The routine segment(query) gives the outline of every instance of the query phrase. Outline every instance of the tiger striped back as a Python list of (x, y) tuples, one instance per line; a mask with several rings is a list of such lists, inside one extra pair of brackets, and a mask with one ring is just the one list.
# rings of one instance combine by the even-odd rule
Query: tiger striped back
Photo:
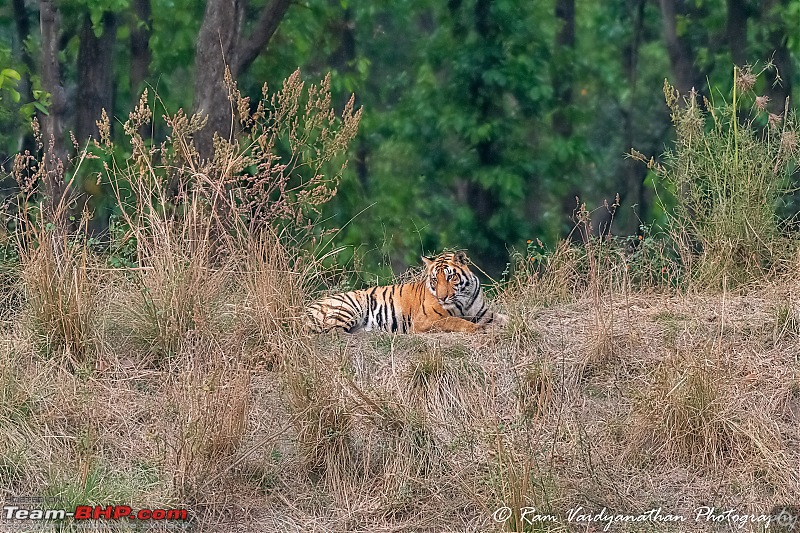
[(490, 311), (477, 277), (468, 267), (468, 260), (464, 252), (444, 252), (435, 258), (423, 258), (425, 266), (425, 278), (415, 282), (376, 287), (331, 295), (312, 304), (307, 309), (309, 330), (320, 333), (340, 329), (349, 333), (373, 330), (382, 330), (395, 333), (438, 331), (476, 332), (496, 326), (503, 327), (507, 321), (507, 316)]

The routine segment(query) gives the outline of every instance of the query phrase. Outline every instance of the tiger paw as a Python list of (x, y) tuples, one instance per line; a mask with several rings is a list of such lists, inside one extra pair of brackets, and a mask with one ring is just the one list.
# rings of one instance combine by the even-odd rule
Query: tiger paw
[(497, 329), (501, 329), (505, 327), (508, 323), (509, 319), (507, 315), (502, 314), (498, 313), (494, 313), (491, 321), (486, 323), (480, 324), (480, 331), (491, 331)]

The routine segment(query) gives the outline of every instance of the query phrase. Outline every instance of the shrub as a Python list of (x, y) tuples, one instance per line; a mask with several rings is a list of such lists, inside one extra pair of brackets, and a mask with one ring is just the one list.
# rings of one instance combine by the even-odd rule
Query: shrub
[(734, 81), (731, 100), (699, 99), (697, 94), (681, 95), (665, 80), (664, 92), (676, 135), (674, 146), (664, 154), (662, 164), (633, 151), (632, 156), (647, 163), (675, 194), (677, 207), (669, 216), (669, 224), (684, 266), (691, 269), (693, 278), (706, 287), (732, 287), (782, 271), (788, 264), (798, 244), (781, 234), (782, 223), (777, 214), (779, 205), (789, 191), (792, 175), (796, 173), (800, 148), (796, 115), (786, 105), (782, 116), (766, 112), (767, 96), (757, 96), (753, 91), (758, 75), (749, 67), (734, 69)]

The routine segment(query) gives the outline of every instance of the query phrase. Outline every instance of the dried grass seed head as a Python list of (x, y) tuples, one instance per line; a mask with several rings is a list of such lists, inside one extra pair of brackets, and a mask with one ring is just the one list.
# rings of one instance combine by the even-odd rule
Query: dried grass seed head
[(755, 99), (754, 105), (759, 112), (764, 112), (767, 108), (770, 101), (770, 97), (766, 95), (758, 96)]
[(743, 93), (750, 91), (754, 86), (757, 80), (757, 75), (753, 73), (752, 66), (748, 65), (740, 69), (738, 68), (735, 70), (737, 71), (736, 82), (737, 89)]
[(795, 157), (798, 153), (798, 148), (800, 148), (800, 140), (796, 131), (792, 130), (784, 130), (781, 135), (781, 141), (780, 148), (782, 153), (787, 157)]

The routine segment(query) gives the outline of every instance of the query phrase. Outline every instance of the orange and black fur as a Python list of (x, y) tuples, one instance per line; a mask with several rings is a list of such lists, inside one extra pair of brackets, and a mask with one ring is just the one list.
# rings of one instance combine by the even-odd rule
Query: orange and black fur
[(446, 252), (432, 259), (423, 257), (425, 265), (425, 277), (417, 282), (378, 287), (331, 295), (308, 306), (308, 326), (312, 331), (321, 333), (339, 329), (349, 333), (374, 330), (402, 333), (435, 331), (450, 332), (476, 332), (507, 324), (507, 317), (489, 310), (478, 279), (468, 268), (468, 260), (464, 252)]

